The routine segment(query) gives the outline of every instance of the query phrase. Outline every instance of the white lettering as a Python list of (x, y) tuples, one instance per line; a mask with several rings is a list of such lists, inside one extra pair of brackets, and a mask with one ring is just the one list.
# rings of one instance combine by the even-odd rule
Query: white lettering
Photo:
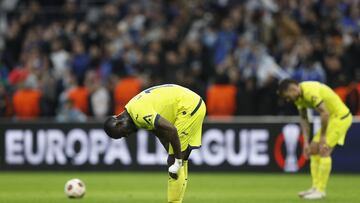
[(144, 165), (155, 165), (156, 161), (156, 155), (153, 153), (148, 152), (148, 142), (149, 136), (147, 132), (143, 130), (139, 130), (137, 134), (137, 160), (139, 164)]
[(203, 142), (202, 155), (204, 160), (207, 164), (211, 166), (215, 166), (219, 165), (223, 163), (225, 159), (225, 155), (224, 137), (222, 131), (218, 129), (211, 129), (207, 131), (206, 131), (204, 135)]
[(66, 158), (64, 153), (65, 137), (62, 131), (55, 129), (49, 129), (47, 132), (47, 144), (46, 163), (52, 166), (55, 162), (61, 165), (67, 164), (66, 163)]
[(167, 160), (168, 154), (164, 147), (161, 143), (159, 139), (156, 139), (156, 158), (157, 164), (163, 165), (167, 165)]
[(239, 151), (237, 154), (235, 151), (235, 145), (236, 147), (235, 138), (235, 134), (234, 130), (227, 130), (225, 133), (227, 146), (226, 149), (228, 162), (232, 165), (237, 166), (243, 165), (246, 161), (248, 156), (248, 150), (249, 142), (248, 144), (249, 134), (248, 130), (241, 130), (239, 133)]
[[(65, 148), (67, 156), (72, 159), (72, 163), (75, 165), (80, 165), (84, 164), (87, 160), (89, 147), (88, 146), (88, 140), (87, 135), (85, 131), (81, 129), (71, 129), (73, 130), (69, 131), (68, 136), (66, 142), (66, 148)], [(79, 143), (79, 148), (77, 153), (75, 149), (76, 143)]]
[(24, 157), (22, 156), (23, 150), (23, 144), (22, 146), (23, 140), (23, 134), (21, 130), (7, 130), (5, 134), (5, 141), (6, 153), (5, 157), (7, 165), (8, 164), (23, 164), (24, 162)]
[(116, 140), (111, 140), (111, 142), (108, 150), (104, 158), (104, 160), (105, 164), (109, 165), (114, 163), (116, 159), (118, 159), (125, 165), (130, 165), (132, 161), (131, 158), (129, 150), (126, 143), (125, 139), (120, 139)]
[(94, 165), (99, 163), (99, 158), (100, 154), (104, 154), (106, 152), (107, 148), (109, 145), (109, 139), (108, 137), (103, 130), (97, 129), (93, 129), (95, 130), (90, 130), (90, 147), (91, 147), (90, 151), (89, 160), (90, 164)]
[[(24, 134), (24, 144), (25, 149), (24, 154), (27, 161), (29, 163), (32, 165), (39, 165), (44, 159), (46, 148), (46, 136), (44, 130), (39, 130), (36, 137), (37, 139), (37, 143), (35, 146), (33, 141), (34, 137), (32, 131), (28, 130), (26, 130)], [(32, 151), (37, 150), (37, 153)]]
[(269, 137), (269, 134), (267, 130), (261, 129), (255, 129), (250, 131), (251, 132), (250, 137), (250, 144), (249, 165), (267, 165), (269, 162), (269, 156), (267, 152), (267, 145), (266, 143)]

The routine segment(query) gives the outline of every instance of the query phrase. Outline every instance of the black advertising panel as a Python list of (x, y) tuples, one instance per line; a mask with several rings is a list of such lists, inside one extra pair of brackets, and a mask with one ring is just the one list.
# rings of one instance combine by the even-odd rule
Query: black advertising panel
[[(115, 170), (166, 170), (166, 162), (167, 154), (160, 142), (152, 135), (145, 131), (141, 130), (135, 135), (126, 139), (115, 140), (108, 138), (103, 130), (101, 123), (81, 123), (77, 124), (65, 123), (35, 122), (31, 123), (0, 123), (0, 170)], [(190, 157), (191, 169), (197, 171), (269, 171), (273, 172), (280, 171), (295, 172), (303, 169), (306, 165), (306, 161), (301, 154), (301, 148), (303, 141), (299, 126), (291, 123), (222, 123), (205, 123), (203, 128), (202, 147), (198, 150), (194, 150)]]

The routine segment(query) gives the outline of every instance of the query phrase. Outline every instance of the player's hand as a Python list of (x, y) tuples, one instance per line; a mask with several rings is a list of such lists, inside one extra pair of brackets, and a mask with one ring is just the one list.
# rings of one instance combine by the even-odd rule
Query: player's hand
[(311, 151), (310, 146), (308, 142), (305, 142), (303, 148), (303, 154), (306, 160), (309, 159)]
[(170, 177), (174, 178), (172, 179), (177, 179), (178, 177), (178, 173), (180, 169), (182, 166), (182, 159), (175, 159), (175, 160), (174, 164), (170, 166), (168, 170)]
[(325, 136), (321, 136), (320, 139), (319, 146), (320, 154), (326, 154), (328, 152), (329, 148), (329, 146), (327, 146), (326, 142), (326, 138)]
[(173, 173), (170, 173), (169, 171), (169, 176), (173, 179), (177, 180), (178, 179), (178, 175)]

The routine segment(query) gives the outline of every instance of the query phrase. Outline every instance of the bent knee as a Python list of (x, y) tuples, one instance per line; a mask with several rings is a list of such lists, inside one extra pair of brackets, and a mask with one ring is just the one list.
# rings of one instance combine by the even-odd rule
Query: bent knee
[(318, 155), (319, 153), (319, 144), (314, 142), (313, 141), (310, 145), (310, 155)]
[(322, 157), (329, 157), (330, 156), (332, 152), (332, 148), (328, 147), (324, 148), (324, 149), (320, 151), (319, 155)]

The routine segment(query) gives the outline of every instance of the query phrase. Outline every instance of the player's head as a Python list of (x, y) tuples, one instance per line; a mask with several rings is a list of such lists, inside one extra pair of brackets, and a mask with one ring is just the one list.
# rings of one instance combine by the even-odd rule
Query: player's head
[(301, 97), (301, 90), (299, 85), (297, 81), (292, 79), (283, 79), (279, 84), (278, 89), (278, 93), (281, 97), (287, 101), (295, 101), (300, 95)]
[(104, 123), (104, 131), (106, 132), (108, 136), (114, 139), (118, 139), (123, 137), (127, 137), (131, 134), (135, 132), (137, 130), (129, 114), (125, 111), (123, 112), (117, 116), (112, 116), (106, 119)]

